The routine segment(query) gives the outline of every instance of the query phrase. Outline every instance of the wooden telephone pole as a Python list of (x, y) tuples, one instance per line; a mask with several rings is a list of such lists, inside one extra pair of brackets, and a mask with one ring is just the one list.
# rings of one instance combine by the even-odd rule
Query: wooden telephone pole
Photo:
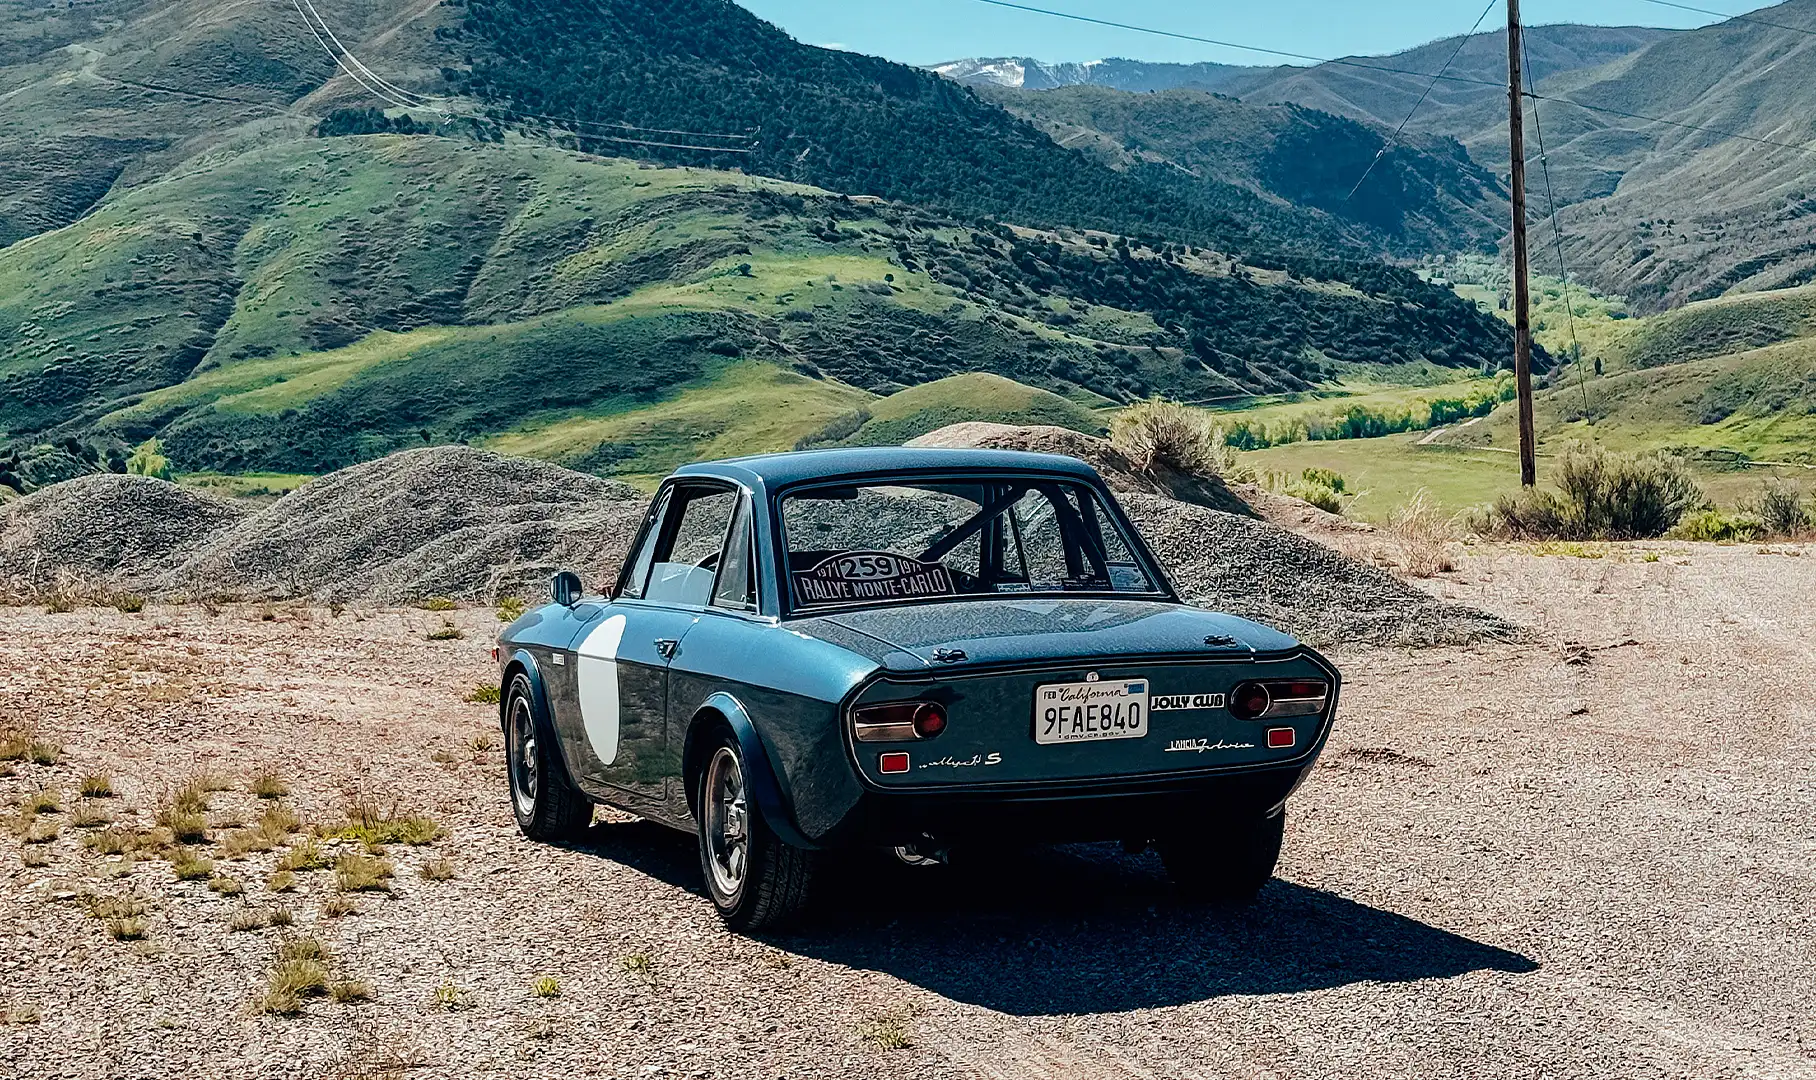
[(1536, 445), (1531, 366), (1531, 341), (1528, 250), (1526, 220), (1526, 178), (1523, 126), (1522, 61), (1521, 22), (1519, 0), (1508, 0), (1509, 94), (1510, 116), (1512, 224), (1516, 388), (1518, 397), (1521, 477), (1523, 486), (1530, 487), (1536, 483)]

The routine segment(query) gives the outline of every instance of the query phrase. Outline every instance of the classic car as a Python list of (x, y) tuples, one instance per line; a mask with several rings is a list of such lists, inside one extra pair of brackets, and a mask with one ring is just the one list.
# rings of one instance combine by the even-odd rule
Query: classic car
[(579, 836), (602, 803), (696, 835), (706, 890), (728, 924), (750, 931), (796, 915), (828, 850), (871, 846), (914, 864), (940, 863), (954, 845), (1122, 841), (1134, 851), (1154, 847), (1183, 892), (1202, 901), (1250, 902), (1272, 874), (1282, 843), (1285, 804), (1325, 743), (1336, 706), (1340, 675), (1322, 656), (1280, 631), (1184, 604), (1096, 471), (1075, 458), (1007, 451), (894, 448), (818, 450), (688, 465), (662, 483), (619, 575), (594, 596), (571, 571), (555, 575), (551, 602), (508, 626), (497, 648), (510, 801), (522, 832), (556, 842)]

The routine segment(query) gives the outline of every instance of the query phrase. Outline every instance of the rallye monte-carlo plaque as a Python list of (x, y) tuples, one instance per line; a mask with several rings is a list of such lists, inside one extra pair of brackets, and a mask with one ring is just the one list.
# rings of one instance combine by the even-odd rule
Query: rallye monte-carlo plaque
[(842, 553), (829, 557), (808, 570), (794, 573), (796, 597), (804, 604), (834, 604), (946, 596), (954, 593), (951, 576), (943, 564), (921, 562), (891, 553), (870, 551)]

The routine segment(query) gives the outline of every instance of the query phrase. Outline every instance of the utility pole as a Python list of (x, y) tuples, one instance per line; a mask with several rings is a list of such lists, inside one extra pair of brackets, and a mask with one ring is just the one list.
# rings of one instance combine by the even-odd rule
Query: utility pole
[(1508, 0), (1509, 92), (1511, 163), (1511, 182), (1516, 386), (1518, 398), (1521, 476), (1523, 486), (1530, 487), (1536, 484), (1536, 443), (1531, 369), (1531, 341), (1528, 249), (1527, 241), (1525, 163), (1523, 128), (1522, 49), (1519, 0)]

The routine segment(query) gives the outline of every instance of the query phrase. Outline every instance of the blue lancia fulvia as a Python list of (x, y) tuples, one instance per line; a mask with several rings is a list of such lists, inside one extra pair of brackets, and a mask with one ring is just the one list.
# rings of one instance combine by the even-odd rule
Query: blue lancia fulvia
[(801, 910), (825, 850), (872, 846), (915, 864), (942, 862), (953, 845), (1121, 841), (1136, 851), (1153, 845), (1180, 890), (1198, 901), (1248, 903), (1271, 876), (1281, 848), (1285, 801), (1309, 771), (1331, 728), (1340, 676), (1327, 660), (1283, 632), (1183, 604), (1102, 480), (1087, 464), (1066, 457), (1003, 451), (896, 448), (810, 451), (690, 465), (663, 482), (620, 574), (594, 596), (572, 572), (555, 576), (552, 602), (516, 621), (500, 635), (501, 703), (511, 802), (522, 832), (541, 841), (578, 837), (599, 802), (696, 834), (706, 889), (728, 924), (746, 931), (777, 924)]

